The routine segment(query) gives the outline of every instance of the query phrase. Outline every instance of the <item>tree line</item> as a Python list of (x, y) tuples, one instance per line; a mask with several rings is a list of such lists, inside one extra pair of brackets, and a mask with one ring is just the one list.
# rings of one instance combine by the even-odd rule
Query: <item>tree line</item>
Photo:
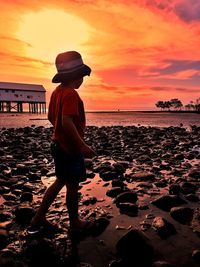
[(175, 98), (168, 101), (159, 101), (155, 104), (156, 106), (157, 107), (164, 111), (165, 110), (172, 111), (170, 110), (179, 111), (183, 110), (194, 111), (200, 112), (200, 98), (199, 98), (194, 101), (190, 101), (190, 103), (185, 105), (185, 107), (179, 99)]

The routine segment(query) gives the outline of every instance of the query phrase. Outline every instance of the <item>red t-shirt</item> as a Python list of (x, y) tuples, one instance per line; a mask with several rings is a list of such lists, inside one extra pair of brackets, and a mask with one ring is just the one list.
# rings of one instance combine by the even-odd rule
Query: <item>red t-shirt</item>
[(85, 125), (85, 115), (83, 102), (80, 97), (76, 90), (68, 87), (59, 85), (53, 92), (50, 100), (48, 113), (48, 117), (54, 128), (53, 139), (54, 140), (58, 140), (61, 146), (66, 152), (70, 153), (74, 149), (71, 147), (71, 143), (68, 139), (66, 135), (62, 126), (62, 116), (65, 115), (69, 115), (73, 117), (73, 121), (76, 128), (78, 132), (82, 139), (84, 137)]

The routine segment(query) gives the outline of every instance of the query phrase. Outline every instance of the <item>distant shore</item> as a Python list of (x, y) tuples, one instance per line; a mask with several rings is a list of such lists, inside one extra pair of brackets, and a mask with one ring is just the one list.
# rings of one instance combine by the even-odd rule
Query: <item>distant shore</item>
[[(192, 110), (193, 111), (185, 110), (177, 110), (179, 111), (173, 110), (96, 110), (98, 111), (92, 110), (93, 111), (88, 110), (90, 111), (86, 111), (86, 113), (127, 113), (131, 112), (136, 113), (177, 113), (188, 113), (195, 114), (193, 113), (200, 114), (200, 111), (196, 111)], [(0, 112), (0, 114), (41, 114), (39, 113), (30, 113), (27, 111), (21, 112), (17, 112), (11, 111), (13, 112)]]
[(172, 110), (168, 111), (164, 110), (137, 110), (139, 111), (135, 110), (110, 110), (106, 111), (86, 111), (86, 113), (125, 113), (132, 112), (137, 113), (135, 112), (140, 113), (177, 113), (175, 114), (180, 113), (195, 113), (200, 114), (200, 112), (194, 111), (188, 111), (184, 110), (176, 111)]

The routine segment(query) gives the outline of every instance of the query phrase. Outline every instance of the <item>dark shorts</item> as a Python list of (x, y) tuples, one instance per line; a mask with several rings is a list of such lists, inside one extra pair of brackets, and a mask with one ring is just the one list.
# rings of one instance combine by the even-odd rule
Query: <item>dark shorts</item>
[(51, 145), (51, 153), (53, 157), (55, 165), (55, 172), (58, 179), (61, 179), (69, 183), (77, 183), (82, 182), (86, 180), (86, 170), (85, 165), (84, 158), (82, 154), (68, 154), (62, 149), (57, 141), (53, 141)]

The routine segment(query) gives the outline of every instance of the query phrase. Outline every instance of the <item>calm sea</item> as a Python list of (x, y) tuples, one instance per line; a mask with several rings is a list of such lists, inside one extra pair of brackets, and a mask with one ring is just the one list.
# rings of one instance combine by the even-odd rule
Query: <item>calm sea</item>
[[(192, 125), (200, 126), (200, 114), (190, 113), (177, 113), (147, 112), (143, 112), (131, 111), (129, 112), (112, 112), (94, 113), (90, 112), (86, 114), (87, 125), (98, 126), (106, 126), (121, 125), (126, 126), (131, 125), (140, 126), (138, 125), (145, 126), (165, 127), (174, 126), (178, 126), (183, 125), (183, 127), (188, 128)], [(33, 125), (49, 127), (50, 123), (48, 122), (46, 114), (18, 114), (14, 114), (0, 113), (0, 128), (4, 127), (8, 128), (13, 127), (15, 128), (29, 126)]]

